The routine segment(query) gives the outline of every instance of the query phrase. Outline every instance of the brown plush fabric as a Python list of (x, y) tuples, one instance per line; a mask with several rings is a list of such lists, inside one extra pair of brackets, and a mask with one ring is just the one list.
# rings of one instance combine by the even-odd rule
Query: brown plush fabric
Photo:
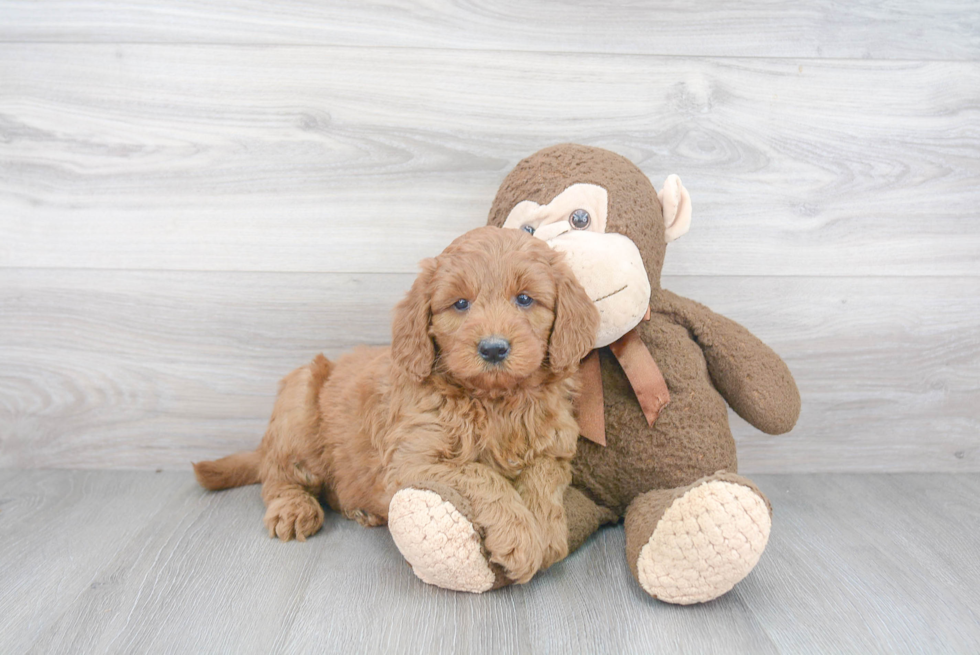
[(648, 541), (665, 512), (675, 500), (683, 496), (687, 491), (698, 483), (675, 489), (656, 489), (648, 492), (637, 499), (643, 501), (635, 504), (626, 514), (624, 522), (624, 528), (626, 535), (626, 552), (627, 560), (634, 578), (638, 578), (637, 565), (638, 556), (642, 548)]
[(618, 516), (609, 509), (598, 506), (590, 500), (580, 491), (572, 486), (565, 490), (564, 503), (569, 534), (568, 541), (569, 553), (573, 552), (583, 544), (601, 525), (617, 521)]
[(488, 224), (502, 226), (512, 207), (524, 199), (545, 204), (573, 183), (591, 183), (607, 188), (609, 198), (607, 231), (626, 235), (639, 247), (653, 290), (651, 301), (652, 317), (637, 328), (663, 374), (672, 398), (652, 427), (648, 425), (624, 372), (607, 347), (600, 349), (607, 443), (605, 447), (580, 438), (573, 466), (573, 485), (591, 500), (621, 517), (634, 498), (653, 490), (666, 490), (665, 498), (674, 498), (676, 491), (718, 471), (737, 472), (735, 445), (728, 423), (727, 404), (757, 428), (773, 434), (789, 431), (795, 423), (800, 409), (800, 396), (788, 368), (772, 350), (741, 326), (699, 304), (661, 289), (660, 276), (666, 248), (662, 212), (655, 188), (645, 174), (625, 158), (603, 149), (567, 144), (547, 148), (521, 161), (502, 183), (491, 209)]

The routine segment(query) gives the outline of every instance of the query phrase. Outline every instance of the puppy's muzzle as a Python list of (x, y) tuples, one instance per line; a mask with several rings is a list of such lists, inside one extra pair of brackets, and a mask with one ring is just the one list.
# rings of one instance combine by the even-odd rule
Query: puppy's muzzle
[(481, 340), (478, 345), (478, 351), (481, 358), (491, 364), (499, 364), (510, 354), (510, 343), (505, 339), (498, 337), (488, 337)]

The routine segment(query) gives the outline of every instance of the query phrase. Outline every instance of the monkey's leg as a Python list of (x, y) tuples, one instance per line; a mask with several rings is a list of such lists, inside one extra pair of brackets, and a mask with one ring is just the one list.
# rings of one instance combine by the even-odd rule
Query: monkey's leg
[(749, 573), (759, 560), (768, 540), (771, 524), (771, 509), (765, 496), (748, 479), (726, 472), (718, 472), (683, 488), (651, 491), (636, 497), (627, 510), (625, 521), (627, 558), (632, 572), (644, 590), (654, 597), (667, 603), (690, 604), (709, 601), (726, 593)]
[(568, 529), (568, 550), (570, 554), (579, 548), (604, 524), (616, 522), (619, 517), (610, 509), (597, 505), (578, 489), (574, 487), (567, 487), (564, 497), (564, 504)]
[[(452, 590), (479, 593), (511, 584), (499, 566), (490, 563), (483, 542), (483, 528), (474, 523), (468, 501), (448, 486), (431, 483), (405, 488), (396, 493), (389, 506), (388, 527), (401, 553), (412, 566), (415, 573), (424, 582)], [(603, 524), (617, 520), (615, 513), (594, 503), (577, 489), (570, 487), (565, 491), (564, 504), (569, 533), (569, 552), (576, 550)]]
[(501, 568), (491, 564), (483, 542), (483, 529), (472, 522), (473, 513), (468, 500), (448, 486), (436, 483), (424, 483), (407, 487), (396, 492), (389, 505), (388, 528), (397, 546), (416, 574), (423, 582), (451, 590), (481, 593), (509, 583)]

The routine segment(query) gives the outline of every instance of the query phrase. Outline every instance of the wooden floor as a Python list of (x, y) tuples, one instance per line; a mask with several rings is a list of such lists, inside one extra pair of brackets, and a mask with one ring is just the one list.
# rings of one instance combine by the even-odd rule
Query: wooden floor
[(0, 652), (62, 653), (512, 653), (976, 653), (980, 648), (980, 474), (831, 474), (759, 476), (758, 481), (774, 504), (774, 528), (768, 549), (754, 572), (733, 592), (710, 604), (688, 607), (669, 606), (650, 599), (638, 587), (625, 564), (623, 527), (605, 528), (577, 553), (526, 585), (477, 596), (444, 591), (419, 582), (401, 558), (385, 528), (366, 529), (329, 513), (324, 530), (306, 543), (282, 544), (264, 535), (258, 486), (210, 494), (198, 488), (189, 472), (0, 471)]

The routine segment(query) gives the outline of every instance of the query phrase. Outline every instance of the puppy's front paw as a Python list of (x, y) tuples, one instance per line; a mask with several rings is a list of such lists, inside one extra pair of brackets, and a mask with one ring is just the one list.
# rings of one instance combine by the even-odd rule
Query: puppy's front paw
[(554, 521), (542, 527), (544, 543), (541, 569), (545, 569), (568, 556), (568, 530), (566, 521), (563, 519), (559, 521)]
[(544, 547), (541, 536), (534, 521), (529, 517), (518, 516), (487, 529), (485, 545), (490, 554), (490, 561), (502, 566), (508, 578), (514, 582), (522, 584), (528, 582), (542, 566), (544, 554)]
[(313, 496), (303, 493), (279, 497), (269, 503), (264, 519), (264, 523), (269, 532), (269, 537), (277, 537), (283, 541), (288, 541), (294, 538), (300, 541), (305, 541), (307, 537), (313, 535), (321, 528), (324, 518), (324, 512), (320, 504)]

